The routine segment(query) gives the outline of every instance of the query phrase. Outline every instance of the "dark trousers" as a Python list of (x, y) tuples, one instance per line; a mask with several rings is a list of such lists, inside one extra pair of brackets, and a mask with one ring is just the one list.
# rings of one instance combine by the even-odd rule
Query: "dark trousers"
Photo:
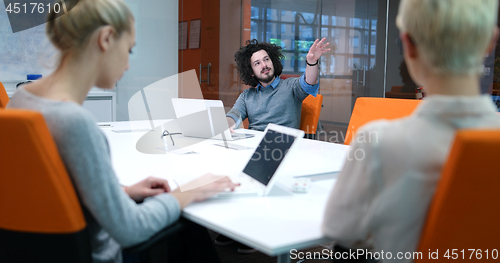
[(140, 254), (132, 255), (123, 253), (123, 263), (141, 263), (152, 262), (173, 263), (196, 262), (200, 262), (219, 263), (220, 261), (207, 229), (185, 219), (182, 218), (178, 220), (186, 220), (187, 226), (178, 233), (168, 237), (165, 241), (159, 242), (148, 250)]
[[(371, 259), (367, 259), (366, 256), (362, 256), (362, 257), (355, 259), (334, 259), (333, 262), (338, 263), (376, 263), (376, 260)], [(338, 245), (335, 245), (333, 249), (336, 253), (337, 252), (350, 254), (352, 252), (356, 252), (356, 249), (352, 249)]]

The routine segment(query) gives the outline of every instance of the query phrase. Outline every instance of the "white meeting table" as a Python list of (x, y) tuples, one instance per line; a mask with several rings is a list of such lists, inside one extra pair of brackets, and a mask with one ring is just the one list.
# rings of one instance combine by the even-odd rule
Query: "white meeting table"
[[(190, 205), (183, 210), (182, 216), (194, 222), (258, 250), (270, 256), (278, 256), (278, 262), (291, 262), (290, 249), (300, 250), (329, 241), (323, 235), (320, 228), (327, 197), (336, 180), (336, 175), (342, 165), (350, 146), (312, 140), (301, 139), (288, 154), (277, 174), (279, 181), (291, 190), (295, 177), (308, 176), (313, 180), (309, 193), (295, 193), (285, 196), (245, 197), (226, 199), (211, 199)], [(249, 149), (236, 150), (213, 145), (223, 143), (219, 140), (210, 140), (187, 138), (179, 134), (171, 135), (177, 147), (181, 145), (193, 144), (187, 147), (173, 148), (167, 135), (162, 142), (160, 129), (156, 129), (154, 136), (160, 144), (167, 144), (168, 152), (155, 145), (145, 146), (155, 148), (156, 155), (139, 152), (136, 144), (152, 125), (149, 121), (135, 121), (131, 122), (115, 122), (101, 128), (108, 139), (114, 168), (121, 184), (131, 185), (149, 176), (153, 176), (168, 179), (172, 189), (209, 172), (214, 174), (229, 175), (237, 174), (242, 171), (264, 133), (256, 131), (243, 130), (247, 133), (254, 133), (256, 137), (229, 142), (234, 145), (245, 146)], [(165, 124), (171, 134), (179, 131), (175, 121), (155, 120), (154, 127)], [(144, 149), (144, 144), (138, 148)]]

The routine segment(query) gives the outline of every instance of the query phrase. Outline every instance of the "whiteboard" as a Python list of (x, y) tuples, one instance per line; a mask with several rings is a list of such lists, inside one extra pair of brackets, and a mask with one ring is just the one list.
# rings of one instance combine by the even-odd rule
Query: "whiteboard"
[[(125, 121), (129, 119), (128, 102), (137, 91), (153, 83), (178, 73), (178, 1), (164, 0), (125, 0), (135, 18), (136, 36), (136, 44), (129, 59), (130, 68), (112, 91), (116, 92), (116, 114), (118, 121)], [(45, 24), (30, 29), (15, 33), (12, 32), (5, 8), (4, 1), (0, 0), (0, 53), (0, 81), (13, 83), (26, 80), (26, 74), (41, 74), (45, 76), (52, 72), (58, 57), (58, 53), (45, 35)], [(173, 96), (177, 96), (177, 86), (173, 85), (169, 88), (175, 88)]]
[(14, 82), (26, 80), (26, 74), (39, 74), (46, 75), (53, 71), (57, 57), (57, 52), (48, 39), (45, 34), (45, 24), (19, 32), (13, 34), (9, 21), (3, 0), (0, 0), (0, 31), (0, 81), (5, 82)]

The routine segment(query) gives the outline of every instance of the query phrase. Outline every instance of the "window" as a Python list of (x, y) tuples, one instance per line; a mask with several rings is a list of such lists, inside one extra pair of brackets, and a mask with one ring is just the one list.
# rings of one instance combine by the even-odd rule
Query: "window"
[(251, 32), (251, 37), (261, 41), (274, 43), (282, 47), (285, 58), (282, 62), (285, 74), (300, 74), (305, 71), (306, 64), (305, 59), (311, 45), (318, 38), (326, 37), (328, 41), (337, 45), (337, 49), (334, 55), (322, 57), (321, 61), (322, 65), (320, 75), (347, 75), (352, 74), (353, 60), (358, 61), (360, 67), (370, 68), (375, 65), (376, 34), (377, 20), (371, 19), (343, 16), (343, 12), (332, 11), (331, 7), (322, 9), (323, 4), (329, 4), (324, 0), (292, 0), (284, 2), (268, 0), (270, 1), (252, 1)]

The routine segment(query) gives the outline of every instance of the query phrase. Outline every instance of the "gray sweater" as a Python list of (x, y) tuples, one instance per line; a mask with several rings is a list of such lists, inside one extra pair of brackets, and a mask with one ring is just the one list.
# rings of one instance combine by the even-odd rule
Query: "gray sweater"
[(8, 105), (9, 108), (23, 108), (41, 112), (56, 143), (57, 147), (82, 204), (91, 239), (92, 255), (94, 262), (122, 262), (121, 247), (126, 247), (137, 244), (146, 240), (163, 228), (176, 221), (180, 215), (180, 206), (176, 199), (169, 194), (163, 194), (148, 198), (142, 204), (136, 204), (123, 190), (115, 174), (111, 163), (109, 147), (105, 136), (96, 125), (96, 121), (90, 113), (76, 103), (49, 100), (33, 95), (21, 87), (15, 94)]
[(267, 87), (258, 86), (247, 89), (242, 92), (235, 103), (233, 108), (225, 115), (234, 119), (238, 128), (242, 121), (248, 118), (249, 124), (249, 129), (264, 131), (268, 124), (272, 123), (298, 129), (300, 125), (302, 102), (309, 94), (316, 96), (319, 88), (319, 84), (313, 85), (306, 84), (304, 73), (300, 78), (294, 78), (280, 79), (277, 77), (273, 83)]

